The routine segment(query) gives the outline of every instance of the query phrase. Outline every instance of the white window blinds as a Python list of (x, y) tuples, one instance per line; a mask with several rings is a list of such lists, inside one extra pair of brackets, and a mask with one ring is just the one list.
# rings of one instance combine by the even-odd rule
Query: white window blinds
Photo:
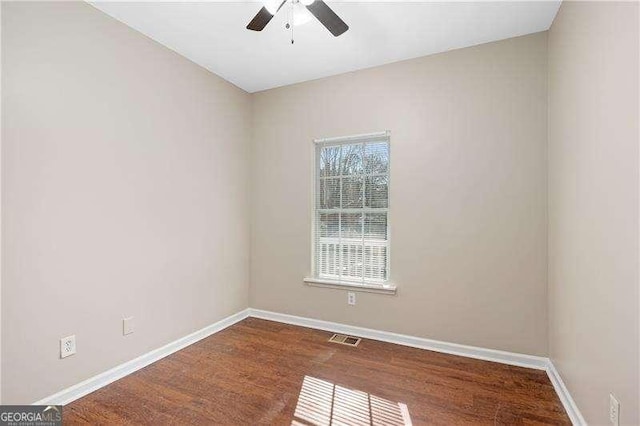
[(340, 282), (382, 285), (389, 277), (389, 263), (388, 213), (389, 205), (389, 133), (316, 141), (316, 188), (314, 224), (314, 269), (316, 278)]

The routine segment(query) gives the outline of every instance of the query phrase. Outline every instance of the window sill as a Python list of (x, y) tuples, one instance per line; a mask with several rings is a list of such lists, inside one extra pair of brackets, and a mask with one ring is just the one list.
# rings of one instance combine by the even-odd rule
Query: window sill
[(395, 285), (389, 284), (381, 285), (341, 282), (319, 278), (310, 278), (308, 277), (303, 280), (305, 284), (310, 286), (327, 288), (356, 291), (392, 295), (396, 295), (397, 289)]

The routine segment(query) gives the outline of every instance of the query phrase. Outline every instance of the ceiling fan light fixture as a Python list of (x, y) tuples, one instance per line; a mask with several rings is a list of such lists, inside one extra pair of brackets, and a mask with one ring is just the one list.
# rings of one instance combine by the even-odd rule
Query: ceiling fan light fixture
[(305, 24), (311, 21), (312, 16), (308, 10), (303, 6), (299, 4), (295, 4), (293, 12), (293, 24), (296, 26), (300, 26)]
[(294, 21), (295, 8), (300, 9), (297, 25), (301, 25), (310, 20), (303, 16), (307, 14), (313, 15), (334, 37), (338, 37), (348, 30), (349, 26), (322, 0), (262, 0), (264, 5), (246, 27), (250, 31), (262, 31), (275, 15), (287, 2), (291, 7), (287, 7), (288, 17), (286, 28), (288, 29), (297, 24)]
[(280, 1), (276, 0), (263, 0), (263, 2), (264, 6), (271, 15), (275, 15), (278, 10), (281, 3)]

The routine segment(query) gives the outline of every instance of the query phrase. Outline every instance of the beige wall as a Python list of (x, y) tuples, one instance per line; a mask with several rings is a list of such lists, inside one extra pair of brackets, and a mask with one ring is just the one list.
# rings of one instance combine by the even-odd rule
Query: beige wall
[[(2, 3), (2, 144), (2, 347), (3, 403), (30, 403), (248, 307), (248, 187), (250, 95), (82, 2), (18, 3)], [(59, 337), (76, 334), (78, 354), (59, 360)], [(137, 329), (133, 335), (122, 337), (122, 319), (134, 315)]]
[[(620, 399), (623, 424), (639, 424), (638, 257), (638, 4), (565, 2), (549, 34), (541, 33), (365, 70), (249, 95), (83, 3), (2, 3), (2, 183), (1, 358), (3, 403), (30, 403), (249, 306), (271, 310), (453, 342), (552, 357), (589, 423), (606, 424), (609, 391)], [(358, 293), (357, 306), (347, 306), (345, 291), (304, 286), (302, 280), (309, 272), (313, 138), (372, 132), (391, 129), (391, 269), (398, 296)], [(58, 339), (69, 334), (78, 336), (78, 354), (60, 361)], [(123, 338), (121, 318), (135, 316), (136, 333)]]
[[(547, 44), (545, 32), (257, 93), (253, 103), (251, 273), (250, 302), (252, 307), (460, 343), (538, 355), (547, 354), (546, 304), (547, 243), (546, 232)], [(399, 289), (397, 296), (359, 293), (356, 306), (347, 306), (346, 291), (305, 286), (301, 280), (310, 273), (310, 246), (313, 139), (386, 130), (391, 130), (391, 274)]]
[(638, 72), (638, 3), (569, 2), (565, 0), (549, 33), (549, 325), (550, 355), (589, 424), (608, 424), (609, 392), (614, 393), (621, 402), (621, 424), (640, 425), (639, 403), (638, 276), (638, 131)]
[[(2, 252), (1, 236), (2, 210), (0, 205), (0, 404), (2, 400), (2, 329), (2, 260), (1, 252)], [(2, 187), (1, 183), (2, 169), (1, 153), (2, 139), (2, 120), (0, 120), (0, 201), (1, 199)], [(0, 83), (0, 118), (2, 117), (2, 86)], [(2, 56), (2, 32), (0, 28), (0, 59)], [(2, 21), (2, 8), (0, 5), (0, 26)], [(0, 62), (0, 82), (2, 81), (2, 67)]]

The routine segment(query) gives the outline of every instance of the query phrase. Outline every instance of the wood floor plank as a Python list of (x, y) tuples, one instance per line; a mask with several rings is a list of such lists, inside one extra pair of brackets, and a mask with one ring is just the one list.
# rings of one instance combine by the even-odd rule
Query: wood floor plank
[(76, 401), (64, 407), (64, 424), (168, 424), (271, 425), (372, 424), (390, 426), (404, 426), (402, 410), (404, 405), (413, 425), (496, 425), (566, 425), (570, 422), (545, 372), (445, 354), (365, 339), (355, 348), (327, 342), (332, 333), (252, 318), (248, 318)]

